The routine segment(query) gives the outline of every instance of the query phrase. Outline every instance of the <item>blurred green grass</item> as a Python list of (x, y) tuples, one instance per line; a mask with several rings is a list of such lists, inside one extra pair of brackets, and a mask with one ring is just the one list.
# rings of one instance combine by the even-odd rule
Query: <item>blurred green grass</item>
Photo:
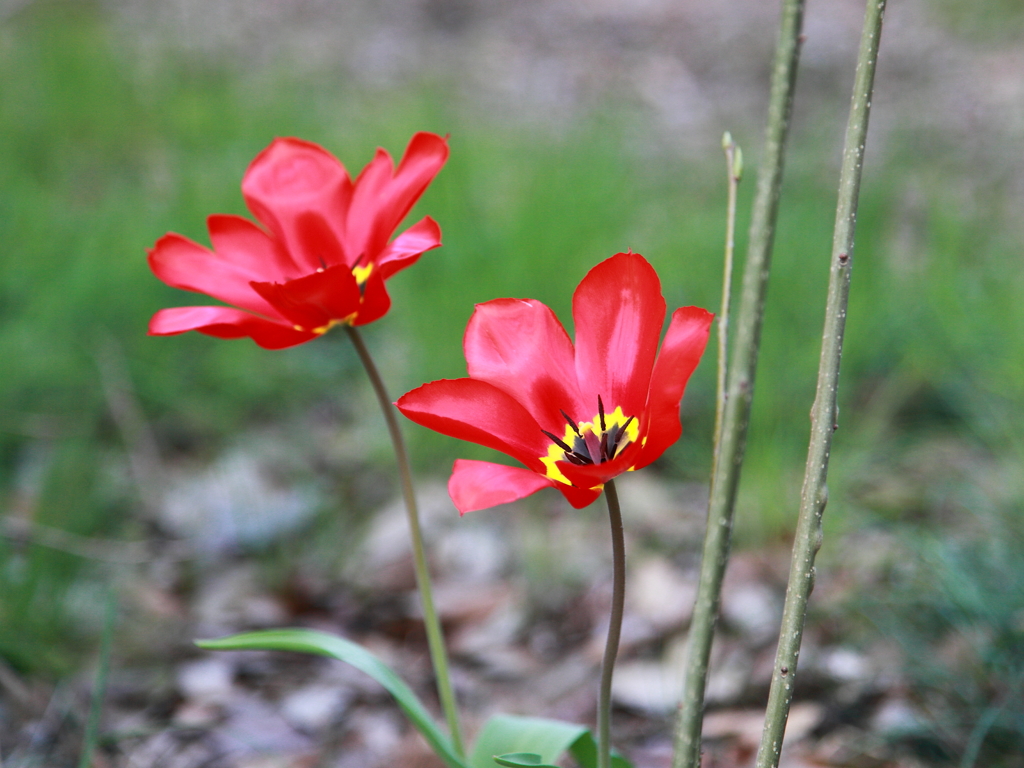
[[(86, 3), (35, 3), (3, 22), (0, 31), (0, 355), (0, 487), (9, 510), (34, 482), (34, 520), (85, 535), (123, 535), (133, 506), (129, 494), (112, 492), (103, 467), (121, 448), (100, 384), (95, 355), (110, 338), (119, 346), (144, 410), (167, 451), (211, 454), (250, 425), (277, 421), (365, 386), (340, 335), (280, 353), (191, 334), (158, 340), (144, 335), (149, 316), (160, 307), (206, 302), (166, 287), (148, 272), (144, 250), (169, 229), (205, 242), (204, 217), (213, 212), (245, 213), (238, 186), (247, 162), (277, 134), (321, 142), (356, 172), (380, 144), (397, 156), (416, 129), (451, 134), (452, 157), (413, 215), (434, 215), (444, 230), (445, 246), (390, 282), (395, 309), (366, 333), (385, 363), (394, 396), (426, 380), (464, 375), (460, 338), (474, 303), (508, 295), (543, 299), (568, 323), (571, 292), (590, 266), (622, 249), (643, 253), (658, 267), (670, 307), (694, 303), (717, 311), (725, 191), (718, 146), (702, 161), (685, 160), (640, 139), (629, 117), (610, 108), (567, 128), (494, 125), (453, 100), (442, 83), (375, 91), (269, 68), (252, 69), (200, 57), (135, 62), (97, 6)], [(972, 187), (949, 181), (964, 170), (897, 135), (878, 157), (869, 157), (862, 195), (829, 516), (832, 525), (851, 525), (858, 505), (844, 492), (876, 455), (920, 432), (954, 432), (1001, 457), (1019, 457), (1024, 376), (1024, 315), (1017, 226), (1001, 201), (1006, 178), (995, 173)], [(837, 123), (818, 120), (795, 137), (784, 192), (738, 522), (741, 541), (759, 542), (787, 531), (795, 515), (817, 360), (833, 216)], [(61, 666), (32, 657), (33, 637), (74, 637), (77, 630), (62, 607), (82, 566), (69, 555), (0, 542), (0, 580), (7, 598), (0, 608), (0, 626), (33, 617), (19, 638), (0, 634), (0, 653), (20, 665)], [(683, 403), (686, 434), (658, 466), (671, 477), (701, 481), (708, 475), (715, 357), (709, 352)], [(420, 470), (443, 474), (454, 457), (487, 454), (412, 427), (408, 430)], [(742, 188), (738, 252), (742, 255), (761, 132), (758, 125), (727, 126), (746, 148), (749, 175)], [(32, 479), (33, 457), (45, 452), (43, 477)]]

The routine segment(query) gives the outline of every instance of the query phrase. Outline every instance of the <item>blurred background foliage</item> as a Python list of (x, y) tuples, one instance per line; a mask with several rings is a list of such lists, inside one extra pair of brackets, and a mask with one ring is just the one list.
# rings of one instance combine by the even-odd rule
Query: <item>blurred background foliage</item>
[[(247, 163), (276, 135), (294, 135), (321, 143), (357, 172), (380, 144), (397, 157), (417, 129), (450, 134), (451, 158), (410, 219), (430, 213), (443, 227), (445, 245), (390, 282), (394, 310), (366, 333), (395, 395), (429, 379), (464, 375), (460, 338), (474, 303), (507, 295), (541, 298), (568, 324), (571, 291), (593, 263), (624, 249), (641, 252), (658, 268), (670, 307), (694, 303), (718, 311), (725, 190), (718, 138), (727, 127), (745, 148), (748, 172), (741, 190), (738, 254), (742, 256), (764, 120), (760, 109), (721, 111), (739, 123), (713, 124), (688, 145), (645, 113), (606, 95), (568, 117), (507, 119), (515, 103), (491, 114), (442, 72), (362, 82), (316, 61), (295, 67), (257, 51), (241, 61), (229, 51), (182, 49), (149, 30), (134, 40), (111, 8), (96, 2), (49, 2), (9, 6), (0, 22), (0, 494), (4, 516), (89, 537), (141, 538), (151, 523), (133, 514), (140, 501), (125, 478), (125, 446), (102, 381), (104, 365), (122, 369), (168, 463), (211, 460), (251, 429), (301, 423), (304, 416), (325, 408), (340, 426), (377, 426), (362, 373), (341, 334), (281, 353), (192, 334), (158, 340), (144, 335), (148, 318), (158, 308), (206, 301), (163, 286), (147, 269), (144, 250), (169, 229), (206, 243), (204, 217), (213, 212), (246, 213), (238, 186)], [(920, 622), (887, 626), (910, 643), (963, 620), (995, 627), (986, 675), (1021, 677), (1021, 550), (1006, 550), (999, 570), (980, 553), (1000, 525), (999, 547), (1020, 542), (1021, 450), (1024, 431), (1024, 273), (1021, 269), (1020, 160), (1008, 146), (964, 142), (962, 132), (903, 119), (899, 84), (911, 52), (880, 73), (879, 136), (869, 151), (862, 194), (826, 541), (869, 526), (926, 532), (921, 562), (947, 569), (948, 577), (894, 576), (894, 598), (930, 602), (897, 614)], [(848, 73), (838, 77), (808, 61), (787, 170), (738, 521), (740, 545), (753, 546), (786, 536), (795, 517), (817, 361)], [(74, 556), (8, 536), (0, 541), (0, 655), (17, 668), (57, 677), (72, 668), (83, 639), (96, 636), (89, 584), (103, 576)], [(683, 402), (686, 434), (656, 467), (667, 478), (703, 482), (708, 474), (715, 359), (710, 349)], [(924, 3), (934, 25), (966, 46), (1002, 40), (1024, 20), (1019, 4), (1000, 0), (972, 4), (967, 28), (961, 3)], [(409, 427), (419, 471), (441, 477), (456, 456), (483, 457), (485, 452)], [(370, 455), (380, 476), (387, 477), (389, 456), (376, 437), (349, 450)], [(457, 34), (461, 17), (435, 12), (445, 34)], [(999, 610), (1005, 572), (1017, 595)], [(323, 505), (331, 517), (359, 514), (334, 502)], [(983, 682), (961, 694), (986, 701)]]

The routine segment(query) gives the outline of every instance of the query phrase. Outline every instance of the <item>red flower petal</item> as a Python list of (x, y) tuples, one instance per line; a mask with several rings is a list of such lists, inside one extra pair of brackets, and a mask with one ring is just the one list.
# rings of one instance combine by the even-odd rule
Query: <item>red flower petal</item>
[(395, 273), (415, 263), (423, 253), (441, 245), (441, 230), (435, 221), (428, 216), (407, 229), (388, 245), (376, 261), (376, 268), (385, 280)]
[(558, 435), (564, 432), (566, 422), (559, 409), (565, 410), (577, 421), (588, 420), (596, 411), (596, 399), (593, 404), (584, 404), (576, 386), (572, 343), (554, 313), (542, 303), (534, 300), (498, 299), (477, 306), (468, 324), (464, 340), (465, 355), (470, 378), (488, 382), (507, 393), (526, 408), (543, 428)]
[(335, 266), (345, 266), (351, 268), (343, 247), (335, 231), (337, 223), (318, 211), (304, 211), (295, 216), (293, 223), (293, 246), (296, 258), (301, 263), (315, 263), (314, 269), (305, 269), (306, 273)]
[(203, 293), (236, 306), (277, 319), (280, 315), (249, 286), (253, 279), (264, 279), (263, 275), (241, 264), (220, 257), (208, 249), (178, 234), (169, 233), (158, 240), (149, 253), (148, 260), (151, 269), (158, 278), (172, 287)]
[(556, 464), (565, 477), (576, 486), (582, 489), (592, 489), (605, 483), (632, 468), (639, 454), (640, 446), (636, 443), (626, 447), (614, 460), (597, 464), (579, 465), (561, 461)]
[(215, 337), (228, 339), (250, 337), (260, 346), (267, 349), (279, 349), (294, 346), (315, 338), (316, 334), (296, 331), (289, 325), (265, 319), (234, 308), (209, 306), (172, 308), (160, 310), (152, 317), (149, 326), (149, 335), (172, 335), (194, 330)]
[(399, 410), (412, 421), (446, 435), (498, 450), (520, 461), (532, 470), (544, 473), (544, 468), (539, 456), (546, 454), (548, 442), (534, 418), (523, 406), (506, 393), (486, 382), (465, 378), (454, 380), (441, 380), (428, 383), (402, 396), (396, 403)]
[(535, 472), (521, 467), (512, 467), (489, 462), (458, 459), (455, 463), (448, 485), (449, 494), (461, 515), (471, 512), (515, 501), (530, 495), (543, 488), (552, 486), (554, 482)]
[(374, 269), (371, 273), (362, 287), (363, 293), (359, 311), (352, 323), (356, 326), (361, 326), (375, 321), (387, 313), (391, 305), (390, 297), (387, 292), (384, 279), (379, 270)]
[(324, 329), (333, 321), (344, 321), (359, 310), (360, 292), (355, 277), (346, 265), (331, 267), (285, 283), (253, 282), (252, 288), (293, 324), (309, 331)]
[(447, 160), (448, 154), (447, 140), (434, 134), (421, 132), (412, 137), (396, 170), (392, 173), (392, 159), (384, 149), (378, 149), (373, 161), (366, 166), (355, 182), (347, 220), (347, 248), (357, 256), (363, 253), (372, 261), (383, 252), (392, 234)]
[(601, 494), (603, 489), (590, 489), (578, 488), (560, 483), (555, 483), (554, 487), (560, 491), (574, 509), (580, 509), (588, 506), (594, 502)]
[(306, 270), (299, 268), (285, 249), (262, 229), (247, 219), (233, 215), (214, 214), (208, 217), (207, 224), (213, 249), (218, 256), (234, 265), (249, 276), (245, 284), (253, 280), (283, 281), (296, 278), (306, 274)]
[(645, 466), (659, 457), (665, 449), (678, 439), (682, 431), (679, 412), (680, 405), (688, 380), (698, 364), (705, 349), (714, 315), (699, 307), (684, 307), (674, 312), (652, 375), (645, 423), (650, 426), (642, 452), (636, 464), (637, 468)]
[(600, 395), (609, 411), (620, 405), (626, 415), (641, 415), (647, 402), (647, 392), (666, 309), (658, 277), (652, 266), (639, 254), (620, 253), (598, 264), (583, 279), (573, 296), (573, 314), (576, 331), (576, 370), (580, 389), (584, 397), (595, 404)]
[(335, 157), (318, 145), (292, 138), (280, 138), (275, 140), (254, 159), (247, 170), (242, 182), (243, 195), (251, 212), (279, 238), (303, 272), (312, 272), (323, 265), (322, 258), (329, 266), (339, 263), (351, 264), (358, 253), (318, 253), (314, 243), (310, 242), (310, 217), (314, 217), (331, 235), (331, 241), (339, 248), (345, 243), (345, 214), (352, 196), (352, 184), (344, 167)]

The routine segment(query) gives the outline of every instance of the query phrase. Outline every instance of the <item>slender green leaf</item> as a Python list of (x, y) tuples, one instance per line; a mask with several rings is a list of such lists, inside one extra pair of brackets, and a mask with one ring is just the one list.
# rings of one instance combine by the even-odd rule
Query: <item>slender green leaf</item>
[(495, 764), (512, 768), (557, 768), (559, 767), (544, 762), (540, 755), (533, 753), (521, 752), (492, 757)]
[[(308, 629), (279, 629), (247, 633), (219, 639), (196, 641), (200, 647), (211, 650), (283, 650), (328, 656), (349, 664), (370, 676), (392, 694), (399, 706), (435, 752), (449, 768), (469, 768), (455, 753), (449, 737), (440, 730), (427, 710), (409, 687), (386, 665), (363, 647), (346, 639)], [(511, 751), (503, 748), (500, 752)]]

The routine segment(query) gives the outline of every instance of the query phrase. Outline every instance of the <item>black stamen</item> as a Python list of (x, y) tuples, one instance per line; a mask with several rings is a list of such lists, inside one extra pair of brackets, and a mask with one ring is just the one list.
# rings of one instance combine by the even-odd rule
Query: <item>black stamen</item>
[(322, 256), (318, 256), (318, 258), (321, 264), (321, 269), (326, 270), (327, 269), (327, 265), (323, 257)]
[(559, 438), (550, 432), (545, 430), (541, 429), (542, 433), (546, 435), (549, 438), (557, 445), (561, 448), (568, 454), (573, 452), (573, 448), (571, 447)]
[(359, 266), (361, 261), (365, 258), (366, 254), (365, 251), (359, 255), (351, 265), (351, 269), (353, 270)]
[(635, 417), (631, 416), (619, 427), (615, 427), (610, 431), (614, 434), (610, 441), (611, 446), (610, 458), (614, 458), (615, 454), (616, 454), (621, 440), (626, 433), (627, 428), (634, 419)]
[(594, 430), (589, 430), (586, 434), (582, 433), (578, 425), (566, 411), (559, 409), (561, 414), (574, 434), (571, 447), (565, 440), (542, 428), (541, 432), (563, 451), (563, 460), (578, 466), (590, 465), (613, 460), (628, 429), (636, 417), (630, 416), (624, 423), (608, 425), (603, 400), (599, 394), (598, 398), (598, 420), (600, 427), (600, 435)]
[(563, 416), (573, 431), (579, 436), (581, 436), (577, 424), (565, 411), (560, 409), (560, 412)]

